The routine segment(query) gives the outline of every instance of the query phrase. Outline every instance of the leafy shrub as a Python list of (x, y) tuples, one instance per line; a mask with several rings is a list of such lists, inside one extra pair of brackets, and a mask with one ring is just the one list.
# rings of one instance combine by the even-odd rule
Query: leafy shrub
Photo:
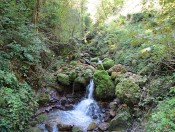
[(11, 131), (24, 131), (24, 130), (28, 125), (28, 123), (32, 115), (33, 115), (34, 109), (36, 107), (36, 103), (33, 97), (34, 97), (29, 86), (27, 85), (21, 85), (21, 88), (13, 89), (14, 88), (1, 87), (0, 92), (0, 110), (1, 114), (0, 123), (0, 131), (6, 132)]
[(149, 132), (171, 132), (175, 131), (175, 98), (173, 97), (174, 98), (167, 99), (163, 101), (159, 102), (159, 103), (156, 109), (154, 109), (153, 113), (149, 116), (151, 116), (148, 120), (148, 124), (146, 126), (146, 131)]

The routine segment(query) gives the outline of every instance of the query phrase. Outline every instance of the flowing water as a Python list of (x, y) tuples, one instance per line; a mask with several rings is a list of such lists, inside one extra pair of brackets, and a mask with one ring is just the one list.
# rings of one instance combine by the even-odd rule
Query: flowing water
[[(100, 122), (101, 118), (101, 114), (99, 106), (98, 106), (96, 101), (93, 98), (94, 84), (93, 80), (91, 80), (89, 85), (87, 86), (87, 90), (85, 98), (80, 102), (76, 105), (75, 106), (73, 110), (66, 111), (62, 111), (60, 110), (54, 112), (49, 115), (49, 117), (55, 124), (54, 126), (56, 126), (56, 124), (60, 124), (75, 126), (80, 128), (84, 131), (86, 131), (90, 123), (94, 122), (98, 124)], [(57, 128), (54, 128), (53, 132), (58, 132)]]

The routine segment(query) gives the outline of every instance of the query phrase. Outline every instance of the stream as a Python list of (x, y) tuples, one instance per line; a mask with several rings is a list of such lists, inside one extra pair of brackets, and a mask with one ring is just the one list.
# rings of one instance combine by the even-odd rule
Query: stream
[[(79, 127), (83, 132), (87, 131), (88, 126), (93, 122), (97, 124), (101, 121), (103, 116), (102, 115), (101, 111), (97, 103), (93, 98), (94, 84), (93, 80), (92, 79), (87, 87), (86, 94), (84, 98), (79, 103), (74, 106), (73, 110), (65, 111), (60, 110), (56, 110), (50, 113), (49, 114), (49, 121), (47, 122), (51, 122), (53, 127), (52, 132), (58, 132), (58, 124), (66, 125), (71, 126)], [(43, 128), (43, 132), (48, 132), (46, 128)]]

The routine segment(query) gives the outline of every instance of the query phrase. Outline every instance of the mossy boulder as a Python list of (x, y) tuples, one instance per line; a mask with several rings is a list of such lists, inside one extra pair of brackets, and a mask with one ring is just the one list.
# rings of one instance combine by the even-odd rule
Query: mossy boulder
[(80, 76), (81, 77), (77, 77), (74, 82), (73, 87), (75, 92), (76, 91), (85, 90), (86, 85), (86, 81), (85, 78)]
[(123, 65), (119, 64), (118, 64), (116, 65), (115, 65), (108, 70), (108, 73), (112, 74), (110, 73), (115, 72), (125, 73), (126, 71), (126, 70)]
[(63, 85), (70, 85), (70, 79), (68, 75), (66, 74), (60, 73), (56, 76), (58, 77), (58, 82)]
[(90, 123), (87, 129), (87, 131), (93, 131), (97, 126), (97, 124), (93, 122), (91, 123)]
[(78, 75), (76, 71), (75, 70), (71, 70), (69, 73), (69, 80), (72, 82), (75, 80)]
[(106, 58), (102, 61), (102, 62), (104, 69), (107, 70), (114, 66), (114, 61), (112, 59)]
[(96, 70), (93, 77), (96, 88), (95, 91), (98, 98), (102, 98), (104, 99), (113, 97), (115, 92), (114, 86), (112, 81), (111, 78), (106, 71), (102, 70)]
[(127, 104), (134, 103), (132, 104), (138, 103), (138, 101), (140, 94), (140, 88), (136, 83), (129, 79), (124, 79), (126, 80), (123, 80), (116, 85), (116, 91), (115, 93), (118, 98), (119, 96), (119, 99), (123, 102)]
[(84, 132), (78, 127), (73, 127), (72, 130), (72, 132)]
[(135, 74), (131, 74), (133, 75), (129, 76), (130, 81), (131, 80), (140, 86), (144, 86), (147, 80), (147, 77), (145, 75), (144, 77), (140, 75)]
[(112, 72), (111, 75), (111, 79), (114, 80), (115, 80), (118, 75), (118, 73), (116, 72)]
[(86, 80), (88, 80), (93, 77), (93, 70), (91, 69), (87, 69), (84, 71), (84, 75), (83, 75)]
[(90, 61), (93, 62), (98, 62), (99, 58), (97, 57), (93, 58), (91, 58)]
[(109, 131), (126, 131), (129, 126), (131, 125), (131, 118), (129, 110), (127, 107), (122, 107), (124, 108), (119, 109), (116, 115), (111, 121), (108, 128)]
[(37, 100), (39, 101), (37, 101), (39, 105), (42, 105), (40, 106), (44, 105), (50, 101), (49, 96), (50, 95), (46, 92), (47, 93), (42, 93), (38, 96)]

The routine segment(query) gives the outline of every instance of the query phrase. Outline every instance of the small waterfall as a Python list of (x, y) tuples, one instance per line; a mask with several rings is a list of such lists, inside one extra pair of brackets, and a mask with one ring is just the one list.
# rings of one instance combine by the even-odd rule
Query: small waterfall
[(87, 86), (88, 92), (89, 93), (85, 93), (89, 95), (88, 96), (87, 95), (88, 99), (93, 99), (93, 94), (94, 88), (94, 84), (93, 80), (90, 80), (90, 84)]
[(79, 127), (80, 128), (84, 131), (87, 131), (89, 124), (93, 122), (98, 123), (100, 122), (101, 112), (99, 107), (97, 103), (93, 98), (94, 84), (93, 80), (91, 80), (89, 86), (88, 84), (87, 88), (86, 97), (88, 97), (84, 99), (76, 105), (75, 106), (73, 110), (65, 111), (63, 111), (59, 110), (50, 114), (51, 123), (52, 122), (56, 122), (58, 124), (70, 125)]

